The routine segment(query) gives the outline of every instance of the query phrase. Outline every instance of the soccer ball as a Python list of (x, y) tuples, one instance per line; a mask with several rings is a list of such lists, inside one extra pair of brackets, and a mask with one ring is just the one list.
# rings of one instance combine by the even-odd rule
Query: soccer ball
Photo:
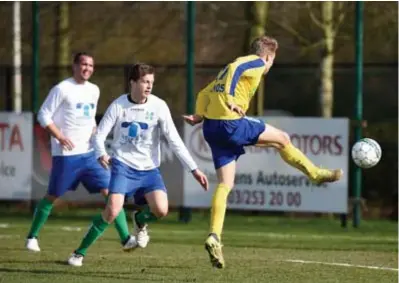
[(372, 139), (367, 138), (363, 138), (354, 144), (351, 152), (354, 163), (358, 166), (362, 168), (370, 168), (376, 165), (380, 161), (382, 152), (380, 145), (376, 141)]

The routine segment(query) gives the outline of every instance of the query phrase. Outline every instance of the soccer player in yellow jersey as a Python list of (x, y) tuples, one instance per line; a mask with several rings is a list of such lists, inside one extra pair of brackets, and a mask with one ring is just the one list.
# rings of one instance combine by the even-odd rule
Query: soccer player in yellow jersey
[(212, 265), (218, 268), (224, 268), (225, 264), (222, 252), (221, 237), (228, 195), (233, 187), (236, 168), (236, 162), (240, 155), (245, 153), (244, 146), (254, 145), (263, 147), (268, 146), (276, 148), (285, 162), (303, 172), (313, 182), (317, 184), (336, 181), (340, 179), (343, 173), (341, 169), (330, 170), (317, 167), (296, 147), (291, 142), (288, 134), (270, 125), (253, 118), (245, 117), (251, 99), (254, 95), (259, 84), (262, 76), (268, 72), (273, 64), (278, 44), (276, 40), (267, 36), (261, 36), (253, 41), (251, 45), (251, 55), (238, 58), (220, 71), (215, 80), (198, 93), (196, 104), (196, 114), (183, 116), (186, 122), (193, 125), (203, 122), (203, 136), (211, 148), (214, 164), (218, 178), (218, 185), (213, 195), (210, 224), (210, 232), (205, 243), (205, 248), (209, 254)]

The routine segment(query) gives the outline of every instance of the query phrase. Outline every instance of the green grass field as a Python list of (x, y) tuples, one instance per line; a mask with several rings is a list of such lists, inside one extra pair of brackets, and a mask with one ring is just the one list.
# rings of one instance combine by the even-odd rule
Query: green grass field
[[(93, 210), (79, 213), (86, 216), (81, 217), (63, 213), (57, 213), (50, 218), (40, 235), (41, 253), (32, 253), (24, 249), (24, 238), (30, 224), (30, 216), (14, 216), (10, 213), (3, 214), (0, 220), (0, 283), (29, 282), (49, 282), (53, 283), (76, 282), (262, 282), (294, 283), (298, 282), (321, 283), (327, 282), (352, 283), (380, 283), (397, 282), (398, 271), (397, 223), (385, 221), (363, 221), (360, 228), (344, 230), (339, 226), (339, 221), (319, 218), (315, 219), (293, 219), (278, 217), (228, 215), (225, 225), (224, 242), (224, 251), (227, 267), (223, 271), (211, 268), (203, 243), (208, 229), (208, 215), (203, 213), (194, 214), (192, 223), (186, 224), (176, 223), (177, 216), (173, 213), (165, 219), (150, 226), (151, 241), (148, 247), (131, 253), (122, 253), (115, 229), (111, 227), (93, 246), (84, 260), (84, 266), (79, 268), (67, 266), (65, 262), (69, 255), (78, 245), (90, 222), (88, 215), (93, 214)], [(392, 270), (366, 268), (371, 266), (396, 269)], [(306, 263), (290, 262), (290, 260), (311, 261)], [(332, 263), (349, 265), (328, 265)]]

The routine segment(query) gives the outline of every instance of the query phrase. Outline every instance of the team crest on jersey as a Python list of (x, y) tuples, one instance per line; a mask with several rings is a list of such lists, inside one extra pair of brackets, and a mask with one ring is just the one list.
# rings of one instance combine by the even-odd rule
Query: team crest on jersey
[(93, 103), (77, 103), (76, 105), (76, 109), (79, 109), (83, 111), (81, 116), (78, 118), (91, 118), (91, 116), (90, 112), (95, 108), (95, 104)]
[(140, 122), (134, 121), (130, 122), (123, 122), (121, 123), (122, 133), (120, 142), (121, 144), (134, 143), (138, 143), (143, 137), (145, 129), (146, 131), (149, 127), (149, 124)]
[(145, 119), (148, 120), (153, 120), (154, 114), (154, 112), (151, 112), (147, 111), (146, 114)]

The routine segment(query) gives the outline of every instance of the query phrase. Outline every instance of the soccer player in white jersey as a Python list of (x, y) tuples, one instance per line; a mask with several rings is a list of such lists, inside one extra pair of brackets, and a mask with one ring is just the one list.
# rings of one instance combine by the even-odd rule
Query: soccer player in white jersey
[[(137, 213), (135, 219), (141, 227), (166, 215), (168, 211), (168, 203), (167, 192), (159, 169), (160, 163), (160, 139), (162, 133), (187, 171), (188, 169), (204, 189), (208, 190), (208, 181), (205, 175), (198, 168), (179, 135), (172, 119), (170, 111), (165, 101), (151, 94), (154, 81), (154, 68), (145, 64), (136, 64), (131, 69), (129, 80), (131, 90), (129, 94), (124, 94), (115, 100), (108, 108), (100, 123), (95, 136), (95, 146), (96, 156), (103, 167), (111, 169), (111, 177), (108, 202), (103, 212), (95, 218), (90, 228), (80, 245), (69, 258), (68, 263), (74, 266), (81, 266), (88, 248), (102, 235), (105, 230), (120, 212), (124, 204), (125, 196), (138, 195), (143, 195), (149, 207)], [(104, 144), (106, 137), (113, 128), (112, 157), (108, 156)]]
[[(81, 181), (89, 193), (101, 193), (107, 197), (110, 177), (109, 171), (104, 169), (96, 160), (91, 140), (96, 127), (95, 115), (100, 92), (98, 86), (88, 81), (93, 73), (94, 69), (94, 61), (92, 56), (84, 52), (80, 52), (75, 55), (73, 62), (73, 76), (64, 80), (52, 88), (38, 113), (38, 121), (51, 135), (52, 167), (48, 190), (47, 194), (41, 199), (36, 208), (31, 227), (26, 240), (26, 248), (32, 251), (39, 252), (40, 248), (37, 240), (39, 232), (46, 221), (53, 207), (53, 203), (67, 192), (75, 190)], [(125, 211), (123, 209), (115, 220), (115, 225), (121, 240), (124, 249), (129, 250), (136, 245), (135, 237), (129, 235)]]

